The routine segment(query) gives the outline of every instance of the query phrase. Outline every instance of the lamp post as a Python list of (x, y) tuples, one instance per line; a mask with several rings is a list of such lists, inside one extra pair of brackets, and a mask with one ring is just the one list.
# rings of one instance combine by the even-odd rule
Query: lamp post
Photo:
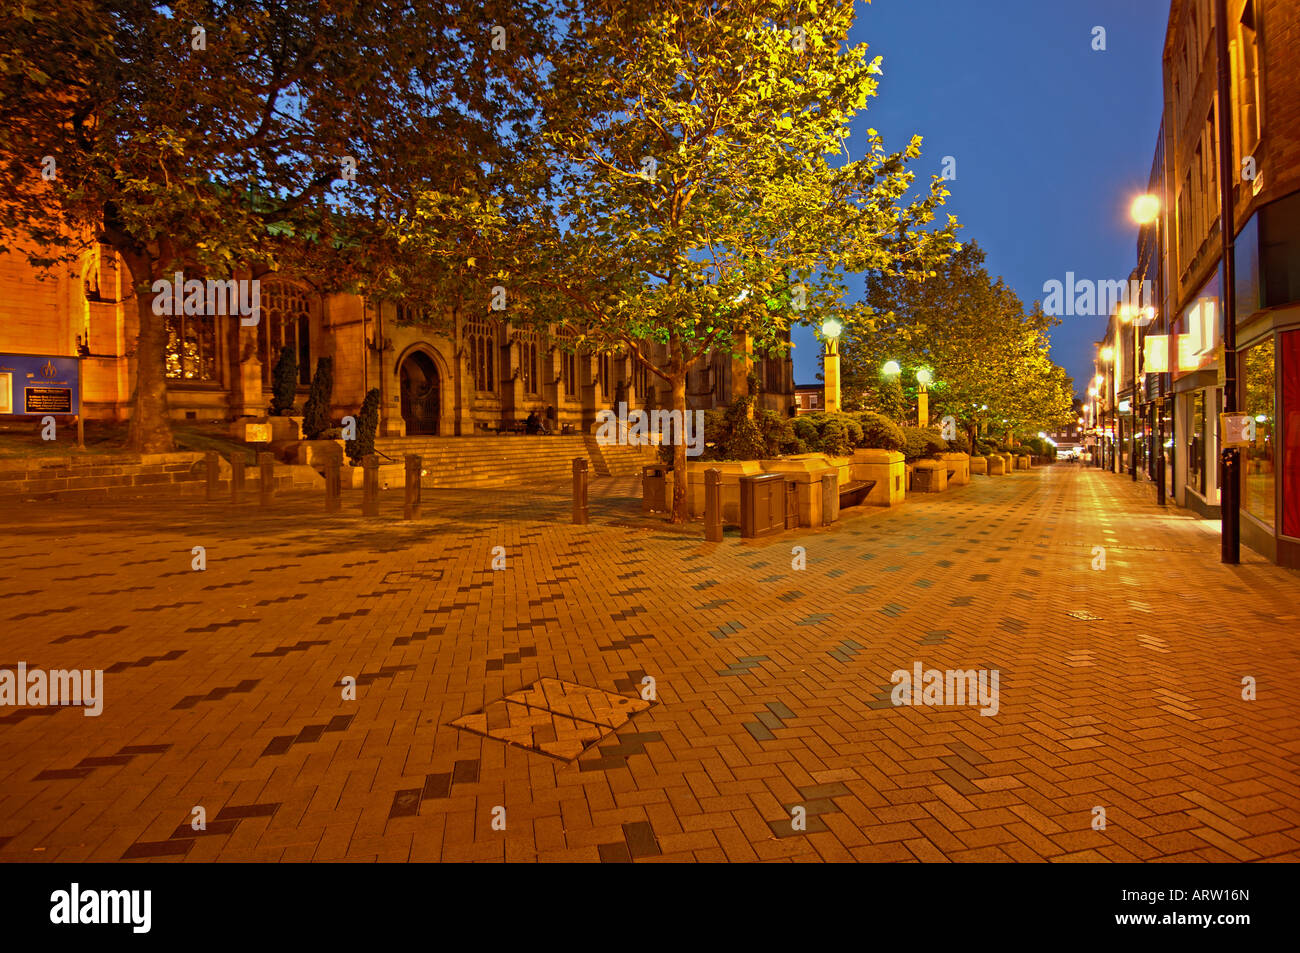
[(928, 426), (928, 385), (934, 380), (931, 373), (928, 369), (922, 368), (917, 371), (916, 376), (918, 384), (918, 426), (924, 428)]
[[(1140, 328), (1148, 324), (1154, 319), (1155, 309), (1148, 304), (1144, 309), (1138, 303), (1127, 308), (1128, 314), (1133, 323), (1134, 349), (1132, 406), (1134, 427), (1133, 440), (1133, 452), (1131, 456), (1131, 473), (1133, 481), (1137, 481), (1136, 462), (1136, 424), (1140, 414), (1145, 422), (1145, 412), (1143, 408), (1141, 380), (1144, 361), (1140, 345)], [(1150, 226), (1158, 220), (1161, 212), (1161, 201), (1156, 195), (1148, 193), (1137, 196), (1131, 204), (1130, 213), (1132, 220), (1141, 227)]]
[(825, 413), (838, 413), (841, 408), (840, 359), (838, 352), (838, 339), (842, 331), (842, 324), (837, 320), (832, 318), (825, 321), (821, 327), (822, 336), (825, 343), (825, 350), (823, 368)]

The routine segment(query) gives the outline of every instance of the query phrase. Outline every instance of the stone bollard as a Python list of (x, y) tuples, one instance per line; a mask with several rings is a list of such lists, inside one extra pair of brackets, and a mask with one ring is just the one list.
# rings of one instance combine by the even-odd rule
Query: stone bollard
[(341, 459), (333, 455), (324, 465), (325, 491), (325, 509), (327, 513), (335, 513), (341, 510)]
[(705, 471), (705, 540), (711, 542), (721, 542), (723, 538), (722, 497), (721, 472), (718, 468), (711, 468)]
[(268, 452), (258, 453), (258, 462), (260, 474), (260, 504), (264, 506), (269, 505), (274, 495), (274, 468), (275, 460), (274, 455)]
[(572, 465), (573, 475), (573, 502), (572, 523), (579, 525), (586, 525), (589, 520), (588, 495), (588, 460), (581, 458), (575, 458)]
[(830, 526), (838, 519), (839, 499), (838, 491), (839, 481), (839, 473), (836, 468), (823, 471), (821, 483), (822, 498), (821, 505), (823, 526)]
[(420, 455), (409, 454), (405, 456), (405, 494), (403, 520), (418, 519), (420, 514), (421, 494), (422, 459)]
[(220, 474), (220, 458), (218, 453), (214, 451), (205, 452), (207, 486), (206, 491), (206, 500), (215, 501), (218, 497)]
[(231, 481), (231, 498), (233, 503), (242, 503), (245, 483), (245, 474), (246, 458), (242, 451), (235, 451), (231, 457), (231, 466), (232, 470)]
[(362, 515), (368, 517), (377, 517), (379, 513), (378, 495), (379, 487), (378, 459), (376, 455), (370, 454), (363, 458), (363, 486)]

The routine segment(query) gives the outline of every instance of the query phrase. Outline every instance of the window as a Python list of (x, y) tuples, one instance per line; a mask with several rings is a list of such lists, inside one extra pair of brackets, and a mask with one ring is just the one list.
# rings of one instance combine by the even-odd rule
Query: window
[(165, 374), (168, 379), (201, 382), (218, 381), (216, 350), (215, 317), (209, 315), (173, 315), (166, 318)]
[(466, 347), (470, 371), (475, 391), (480, 393), (495, 394), (496, 390), (495, 365), (496, 349), (496, 325), (486, 318), (472, 318), (466, 324)]
[(260, 286), (260, 319), (258, 323), (258, 340), (264, 386), (270, 386), (272, 371), (284, 345), (295, 347), (298, 359), (299, 384), (304, 386), (310, 383), (311, 370), (310, 355), (310, 313), (307, 293), (283, 281), (263, 281)]
[(1276, 460), (1275, 435), (1275, 408), (1276, 390), (1274, 341), (1271, 337), (1266, 341), (1246, 350), (1244, 365), (1244, 411), (1255, 419), (1256, 440), (1244, 450), (1244, 472), (1243, 505), (1247, 511), (1271, 527), (1275, 521), (1275, 468)]
[(563, 350), (561, 356), (561, 373), (564, 385), (564, 394), (566, 398), (575, 397), (577, 392), (577, 354), (570, 350)]
[(520, 372), (524, 393), (528, 395), (538, 395), (540, 391), (540, 375), (538, 337), (535, 331), (518, 333)]
[(636, 402), (642, 407), (646, 407), (649, 396), (649, 370), (641, 360), (633, 358), (632, 363), (632, 385), (634, 390)]
[(1233, 44), (1232, 58), (1235, 62), (1237, 137), (1238, 159), (1252, 154), (1259, 141), (1261, 130), (1259, 110), (1259, 57), (1254, 0), (1247, 0), (1238, 27), (1238, 35)]
[(1204, 496), (1206, 489), (1206, 425), (1205, 390), (1197, 390), (1193, 396), (1192, 401), (1188, 449), (1187, 486)]

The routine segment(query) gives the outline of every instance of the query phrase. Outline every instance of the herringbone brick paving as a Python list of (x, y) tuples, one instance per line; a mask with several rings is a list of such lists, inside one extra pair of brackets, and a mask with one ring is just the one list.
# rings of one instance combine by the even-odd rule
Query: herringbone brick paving
[[(1152, 505), (1150, 489), (1109, 474), (1061, 465), (976, 482), (890, 510), (847, 511), (837, 526), (754, 542), (703, 543), (699, 523), (684, 532), (640, 517), (633, 480), (596, 481), (590, 526), (570, 526), (564, 488), (426, 492), (421, 520), (402, 524), (400, 498), (386, 495), (381, 519), (323, 515), (319, 498), (286, 494), (268, 508), (192, 502), (120, 507), (37, 504), (7, 508), (0, 551), (4, 667), (106, 669), (104, 714), (90, 719), (77, 709), (0, 709), (0, 860), (560, 860), (1240, 861), (1300, 859), (1300, 624), (1300, 578), (1246, 551), (1238, 568), (1218, 564), (1216, 525)], [(546, 677), (634, 697), (652, 676), (657, 702), (568, 762), (450, 725)], [(893, 706), (891, 672), (924, 668), (998, 670), (1000, 708)], [(192, 546), (206, 546), (207, 570), (191, 571)], [(1257, 700), (1242, 700), (1245, 676), (1257, 680)], [(194, 807), (205, 808), (207, 830), (191, 827)], [(792, 568), (794, 546), (806, 549), (806, 569)], [(790, 824), (796, 806), (806, 809), (806, 829)], [(496, 546), (504, 547), (505, 569), (492, 570)], [(1096, 546), (1105, 547), (1105, 569), (1093, 570)]]

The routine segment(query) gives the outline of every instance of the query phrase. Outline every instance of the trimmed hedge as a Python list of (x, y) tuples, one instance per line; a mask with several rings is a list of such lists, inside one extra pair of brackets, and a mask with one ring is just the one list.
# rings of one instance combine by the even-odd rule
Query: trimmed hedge
[(933, 429), (908, 426), (902, 428), (904, 437), (904, 446), (903, 450), (906, 460), (911, 461), (927, 458), (934, 458), (939, 454), (948, 450), (948, 443)]

